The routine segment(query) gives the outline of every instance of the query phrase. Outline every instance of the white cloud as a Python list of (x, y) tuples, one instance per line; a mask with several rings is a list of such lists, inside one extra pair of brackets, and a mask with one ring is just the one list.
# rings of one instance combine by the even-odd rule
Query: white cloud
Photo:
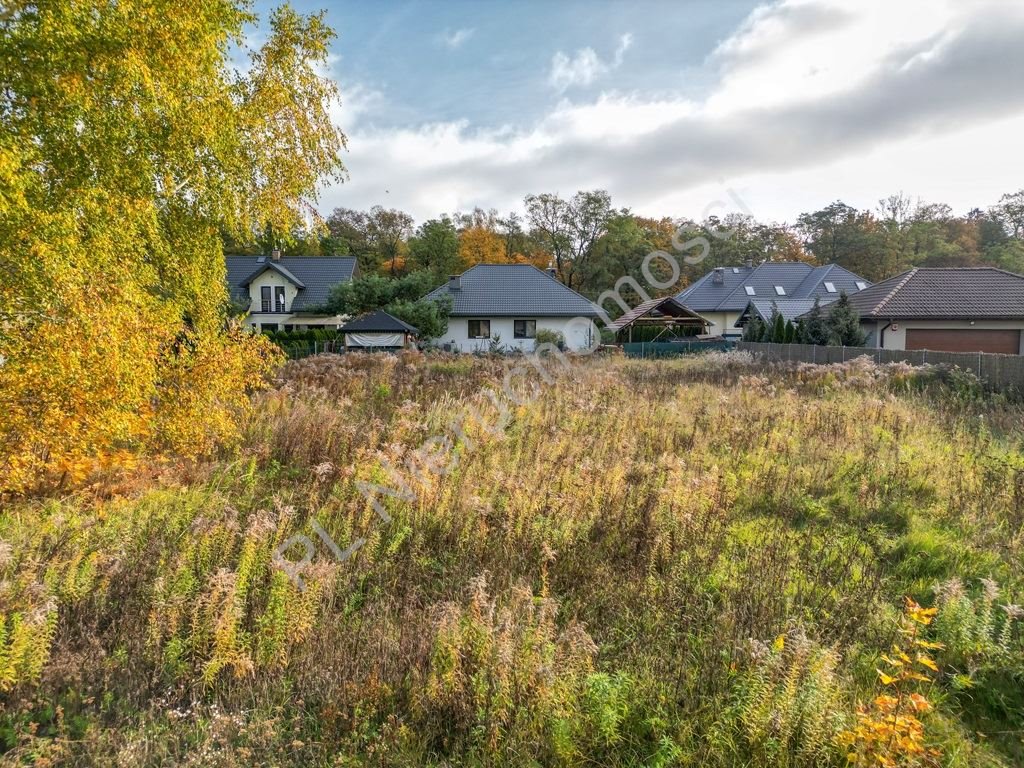
[(593, 48), (588, 47), (577, 50), (571, 57), (562, 51), (558, 51), (553, 55), (548, 81), (551, 86), (562, 93), (570, 87), (579, 85), (584, 86), (589, 85), (601, 76), (621, 66), (626, 52), (632, 45), (632, 34), (626, 33), (620, 37), (611, 62), (606, 62), (599, 57)]
[[(698, 215), (728, 188), (736, 189), (757, 216), (793, 220), (798, 213), (842, 197), (853, 204), (872, 207), (878, 198), (898, 190), (964, 208), (994, 202), (1000, 194), (1020, 187), (1024, 178), (1024, 154), (1015, 150), (1024, 127), (1024, 51), (1024, 8), (1000, 2), (965, 6), (955, 1), (911, 0), (898, 4), (867, 0), (856, 5), (820, 0), (783, 0), (758, 9), (707, 61), (718, 75), (717, 84), (702, 101), (662, 95), (606, 93), (585, 104), (562, 101), (534, 124), (481, 131), (463, 121), (387, 130), (358, 127), (350, 132), (350, 183), (327, 191), (322, 204), (366, 207), (381, 202), (410, 210), (418, 219), (472, 206), (518, 208), (526, 193), (604, 187), (617, 203), (648, 214)], [(551, 82), (562, 91), (572, 85), (591, 83), (622, 59), (632, 40), (624, 36), (619, 53), (606, 63), (588, 48), (555, 61), (561, 74)]]
[(448, 48), (454, 50), (460, 47), (473, 36), (475, 29), (471, 28), (461, 28), (454, 31), (446, 30), (439, 35), (439, 42)]

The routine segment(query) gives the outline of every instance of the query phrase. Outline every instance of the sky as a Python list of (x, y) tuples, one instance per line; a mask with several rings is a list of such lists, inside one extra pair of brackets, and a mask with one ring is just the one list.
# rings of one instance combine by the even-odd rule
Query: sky
[(763, 220), (787, 222), (838, 199), (865, 210), (894, 192), (951, 205), (957, 213), (994, 204), (1002, 194), (1024, 188), (1024, 2), (1013, 0), (745, 0), (448, 2), (310, 2), (295, 3), (303, 12), (326, 8), (328, 22), (338, 33), (327, 72), (338, 83), (342, 97), (332, 116), (348, 137), (348, 180), (322, 189), (318, 208), (325, 214), (337, 206), (365, 208), (378, 204), (407, 210), (418, 220), (477, 207), (519, 211), (528, 193), (608, 189), (614, 205), (644, 215), (698, 218), (741, 210)]

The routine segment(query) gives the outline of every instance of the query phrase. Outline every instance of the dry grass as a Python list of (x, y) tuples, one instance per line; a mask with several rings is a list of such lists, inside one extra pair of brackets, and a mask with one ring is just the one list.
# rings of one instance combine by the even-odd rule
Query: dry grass
[[(507, 360), (408, 356), (324, 356), (288, 364), (276, 388), (262, 395), (245, 429), (245, 449), (175, 485), (165, 477), (126, 496), (25, 502), (0, 515), (5, 700), (0, 720), (7, 761), (97, 765), (707, 765), (842, 764), (833, 739), (872, 688), (873, 663), (890, 644), (903, 594), (931, 604), (935, 584), (957, 578), (971, 597), (988, 577), (1003, 585), (998, 605), (1020, 601), (1024, 552), (1020, 409), (984, 398), (966, 382), (899, 366), (765, 367), (741, 354), (670, 362), (581, 361), (533, 399), (516, 406), (500, 394)], [(1002, 638), (983, 663), (963, 649), (949, 655), (933, 735), (962, 764), (1011, 762), (1021, 755), (1012, 735), (981, 739), (975, 732), (1020, 729), (1024, 699), (999, 681), (1024, 679), (1019, 627), (991, 618), (990, 635)], [(355, 557), (338, 564), (323, 545), (301, 591), (272, 565), (273, 549), (316, 519), (342, 549), (365, 538)], [(359, 482), (395, 485), (389, 466), (410, 486), (412, 499), (380, 496), (391, 522), (383, 521), (359, 489)], [(784, 652), (765, 653), (780, 636), (794, 639)], [(430, 460), (450, 468), (444, 475), (423, 471)], [(949, 634), (963, 622), (948, 612)], [(978, 615), (950, 599), (960, 616)]]

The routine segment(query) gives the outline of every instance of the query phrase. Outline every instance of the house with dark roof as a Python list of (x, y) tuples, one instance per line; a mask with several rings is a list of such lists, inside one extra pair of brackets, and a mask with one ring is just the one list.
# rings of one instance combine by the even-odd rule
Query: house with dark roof
[(341, 327), (340, 332), (344, 334), (345, 346), (347, 350), (394, 350), (408, 347), (419, 334), (419, 330), (383, 310), (378, 309), (355, 318)]
[(448, 282), (428, 294), (426, 299), (437, 300), (447, 297), (451, 303), (447, 333), (434, 342), (444, 347), (465, 352), (487, 351), (493, 343), (507, 349), (517, 349), (527, 353), (534, 350), (537, 331), (546, 330), (560, 332), (569, 350), (591, 349), (601, 338), (594, 321), (599, 317), (598, 308), (586, 298), (559, 282), (553, 274), (525, 264), (480, 264), (449, 278)]
[(915, 268), (876, 284), (850, 297), (850, 302), (860, 315), (862, 327), (869, 333), (867, 346), (887, 349), (1024, 354), (1024, 276), (992, 267), (971, 268)]
[(338, 328), (344, 321), (343, 317), (326, 313), (322, 309), (334, 287), (358, 276), (358, 265), (354, 257), (281, 256), (279, 251), (275, 251), (269, 256), (226, 255), (227, 281), (232, 300), (248, 308), (245, 322), (262, 330), (305, 330), (311, 328)]
[[(869, 287), (868, 281), (838, 265), (833, 264), (817, 267), (801, 262), (765, 262), (755, 265), (749, 260), (745, 265), (715, 268), (678, 294), (677, 300), (710, 322), (710, 334), (738, 337), (743, 333), (738, 322), (752, 302), (775, 301), (783, 315), (796, 312), (799, 305), (788, 305), (789, 300), (813, 300), (818, 297), (823, 305), (835, 301), (844, 290), (849, 296)], [(758, 304), (750, 310), (759, 313)]]

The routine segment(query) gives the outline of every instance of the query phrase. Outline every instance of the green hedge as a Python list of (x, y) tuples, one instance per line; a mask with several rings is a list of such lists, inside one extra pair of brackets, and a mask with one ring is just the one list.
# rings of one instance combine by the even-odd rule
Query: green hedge
[(334, 329), (324, 329), (313, 329), (298, 331), (270, 331), (266, 330), (262, 331), (263, 335), (267, 336), (270, 340), (278, 344), (290, 342), (305, 341), (329, 341), (342, 340), (345, 335)]

